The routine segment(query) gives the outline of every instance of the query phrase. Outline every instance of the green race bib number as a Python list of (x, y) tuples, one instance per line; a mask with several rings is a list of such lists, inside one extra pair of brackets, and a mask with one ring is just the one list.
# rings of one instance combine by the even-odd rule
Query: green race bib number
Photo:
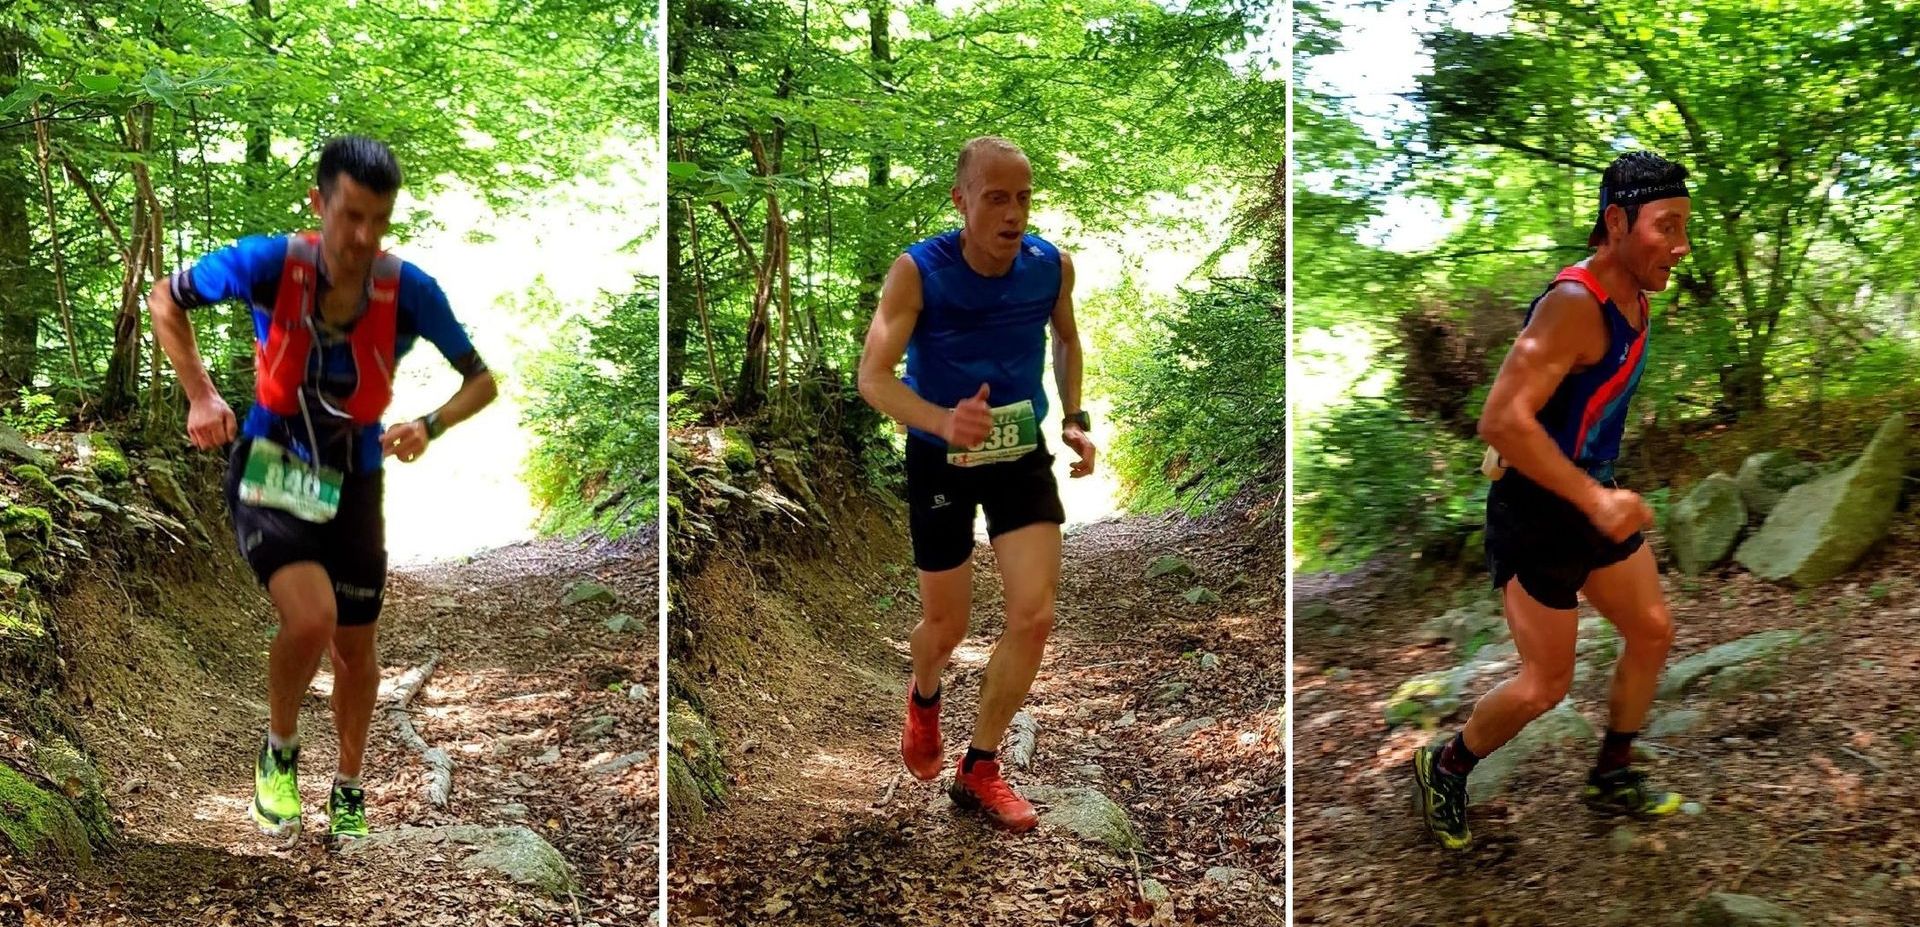
[(1031, 400), (991, 409), (992, 423), (988, 436), (979, 444), (969, 448), (949, 447), (947, 462), (955, 466), (968, 467), (1017, 459), (1038, 448), (1038, 425)]
[(309, 522), (322, 523), (330, 521), (339, 509), (343, 476), (338, 470), (306, 464), (274, 441), (254, 439), (243, 470), (238, 492), (239, 501), (250, 505), (281, 510)]

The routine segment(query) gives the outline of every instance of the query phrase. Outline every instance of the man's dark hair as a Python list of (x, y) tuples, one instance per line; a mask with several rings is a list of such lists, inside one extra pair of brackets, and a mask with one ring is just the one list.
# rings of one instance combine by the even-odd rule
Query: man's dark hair
[[(1621, 195), (1649, 188), (1679, 186), (1688, 176), (1687, 169), (1656, 154), (1643, 151), (1634, 151), (1619, 156), (1604, 170), (1601, 187), (1601, 208), (1588, 241), (1589, 248), (1606, 243), (1605, 208), (1611, 204), (1622, 205), (1626, 212), (1627, 226), (1630, 230), (1644, 201)], [(1621, 203), (1622, 198), (1631, 202)]]
[(389, 194), (401, 185), (401, 171), (393, 153), (383, 142), (365, 136), (347, 135), (333, 138), (322, 148), (316, 173), (316, 183), (323, 197), (330, 196), (342, 172), (376, 194)]

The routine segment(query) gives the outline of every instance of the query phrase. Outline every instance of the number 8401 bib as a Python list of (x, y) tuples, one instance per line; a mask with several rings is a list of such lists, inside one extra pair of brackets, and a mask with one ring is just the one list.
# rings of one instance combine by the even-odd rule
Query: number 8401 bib
[(1017, 459), (1038, 448), (1038, 424), (1031, 400), (990, 409), (992, 423), (987, 437), (980, 443), (971, 447), (948, 447), (947, 462), (955, 466), (968, 467)]

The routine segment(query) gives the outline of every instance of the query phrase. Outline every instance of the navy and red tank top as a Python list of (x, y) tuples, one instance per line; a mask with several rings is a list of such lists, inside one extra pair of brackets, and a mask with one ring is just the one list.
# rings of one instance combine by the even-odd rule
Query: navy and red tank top
[(1636, 330), (1598, 280), (1585, 266), (1573, 265), (1562, 270), (1530, 306), (1526, 317), (1529, 323), (1540, 302), (1554, 286), (1569, 280), (1583, 285), (1598, 301), (1608, 329), (1608, 347), (1600, 363), (1565, 377), (1536, 418), (1570, 460), (1600, 480), (1610, 479), (1626, 423), (1628, 406), (1644, 368), (1648, 311), (1644, 293), (1636, 293), (1641, 305), (1642, 326)]

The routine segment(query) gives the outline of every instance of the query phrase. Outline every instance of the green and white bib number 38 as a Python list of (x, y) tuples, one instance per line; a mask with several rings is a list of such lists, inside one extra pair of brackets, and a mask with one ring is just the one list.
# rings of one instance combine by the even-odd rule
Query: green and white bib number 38
[(1024, 401), (991, 409), (992, 423), (987, 437), (979, 444), (969, 448), (949, 447), (947, 458), (949, 463), (956, 466), (968, 467), (1017, 459), (1034, 450), (1038, 445), (1038, 425), (1032, 402)]
[(343, 476), (339, 471), (302, 462), (278, 443), (262, 438), (253, 439), (238, 488), (239, 501), (251, 505), (282, 510), (308, 522), (323, 523), (330, 521), (339, 509)]

